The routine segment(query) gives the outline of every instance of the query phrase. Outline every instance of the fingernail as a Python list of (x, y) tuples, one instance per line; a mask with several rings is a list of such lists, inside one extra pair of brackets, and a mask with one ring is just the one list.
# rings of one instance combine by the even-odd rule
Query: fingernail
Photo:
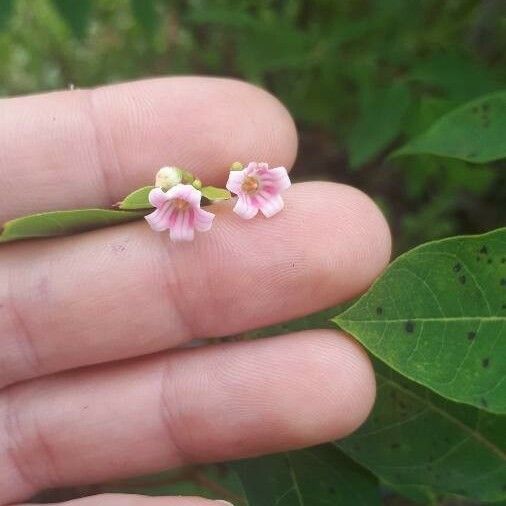
[(232, 503), (222, 500), (217, 500), (214, 502), (218, 505), (227, 506), (233, 506)]

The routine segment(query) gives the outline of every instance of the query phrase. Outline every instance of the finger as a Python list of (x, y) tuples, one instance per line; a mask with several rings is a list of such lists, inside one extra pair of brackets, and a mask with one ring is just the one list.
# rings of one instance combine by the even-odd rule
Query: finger
[(206, 184), (223, 183), (228, 166), (235, 161), (264, 160), (289, 167), (294, 161), (297, 139), (293, 122), (285, 108), (273, 97), (261, 89), (235, 80), (198, 77), (178, 77), (140, 81), (87, 90), (77, 90), (0, 100), (0, 221), (37, 211), (111, 205), (135, 188), (152, 183), (156, 169), (164, 165), (183, 166), (195, 172)]
[(176, 351), (130, 362), (96, 367), (40, 379), (10, 387), (0, 394), (0, 497), (4, 502), (22, 500), (37, 489), (113, 479), (122, 476), (138, 475), (185, 464), (227, 460), (311, 445), (342, 437), (357, 427), (367, 416), (374, 399), (374, 375), (368, 358), (356, 342), (337, 332), (321, 330), (256, 341), (233, 343)]
[[(228, 502), (220, 500), (218, 501), (193, 497), (149, 497), (131, 494), (104, 494), (58, 503), (64, 506), (233, 506)], [(26, 504), (23, 506), (37, 506), (31, 502), (30, 505)]]
[(370, 199), (360, 192), (347, 186), (325, 183), (296, 184), (286, 195), (286, 209), (272, 220), (259, 219), (246, 223), (221, 205), (212, 210), (219, 214), (214, 229), (191, 244), (169, 243), (166, 234), (153, 234), (143, 222), (56, 241), (13, 245), (0, 250), (0, 353), (0, 385), (69, 368), (127, 358), (158, 351), (192, 339), (232, 334), (286, 320), (321, 309), (351, 298), (366, 289), (387, 263), (390, 251), (390, 237), (384, 218)]

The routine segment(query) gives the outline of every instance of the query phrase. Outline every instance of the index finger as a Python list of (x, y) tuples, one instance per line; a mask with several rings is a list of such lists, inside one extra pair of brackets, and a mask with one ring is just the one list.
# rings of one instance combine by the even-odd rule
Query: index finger
[(265, 160), (275, 165), (292, 166), (296, 154), (297, 140), (294, 124), (285, 108), (273, 96), (258, 88), (237, 80), (202, 77), (175, 77), (139, 81), (86, 90), (76, 90), (0, 100), (0, 222), (19, 216), (40, 211), (86, 207), (109, 206), (137, 187), (152, 184), (156, 169), (165, 165), (181, 166), (195, 173), (207, 184), (223, 183), (230, 164), (235, 161)]

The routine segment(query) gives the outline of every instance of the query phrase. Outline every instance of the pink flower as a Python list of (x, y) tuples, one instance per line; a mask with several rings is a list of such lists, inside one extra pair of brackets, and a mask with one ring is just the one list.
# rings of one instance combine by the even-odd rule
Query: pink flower
[(271, 217), (283, 209), (284, 203), (280, 193), (290, 187), (291, 183), (285, 167), (269, 168), (267, 163), (262, 163), (250, 162), (247, 167), (242, 170), (231, 170), (226, 188), (238, 196), (238, 200), (234, 208), (234, 212), (245, 219), (250, 219), (257, 215), (259, 209), (263, 213), (265, 217)]
[(151, 228), (156, 231), (170, 230), (170, 239), (174, 241), (191, 241), (194, 237), (194, 230), (203, 231), (208, 231), (211, 227), (215, 215), (200, 208), (201, 192), (190, 185), (182, 184), (177, 184), (165, 192), (160, 188), (155, 188), (150, 191), (149, 196), (149, 201), (157, 209), (145, 217)]

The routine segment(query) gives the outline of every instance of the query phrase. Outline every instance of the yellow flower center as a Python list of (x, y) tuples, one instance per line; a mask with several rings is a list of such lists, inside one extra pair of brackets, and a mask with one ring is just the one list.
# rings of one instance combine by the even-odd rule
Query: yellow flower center
[(176, 199), (175, 199), (173, 204), (176, 208), (177, 209), (181, 211), (185, 210), (189, 207), (189, 203), (186, 200), (178, 198)]
[(249, 194), (253, 193), (257, 190), (259, 186), (259, 181), (255, 178), (250, 176), (246, 176), (243, 182), (241, 187), (243, 191)]

